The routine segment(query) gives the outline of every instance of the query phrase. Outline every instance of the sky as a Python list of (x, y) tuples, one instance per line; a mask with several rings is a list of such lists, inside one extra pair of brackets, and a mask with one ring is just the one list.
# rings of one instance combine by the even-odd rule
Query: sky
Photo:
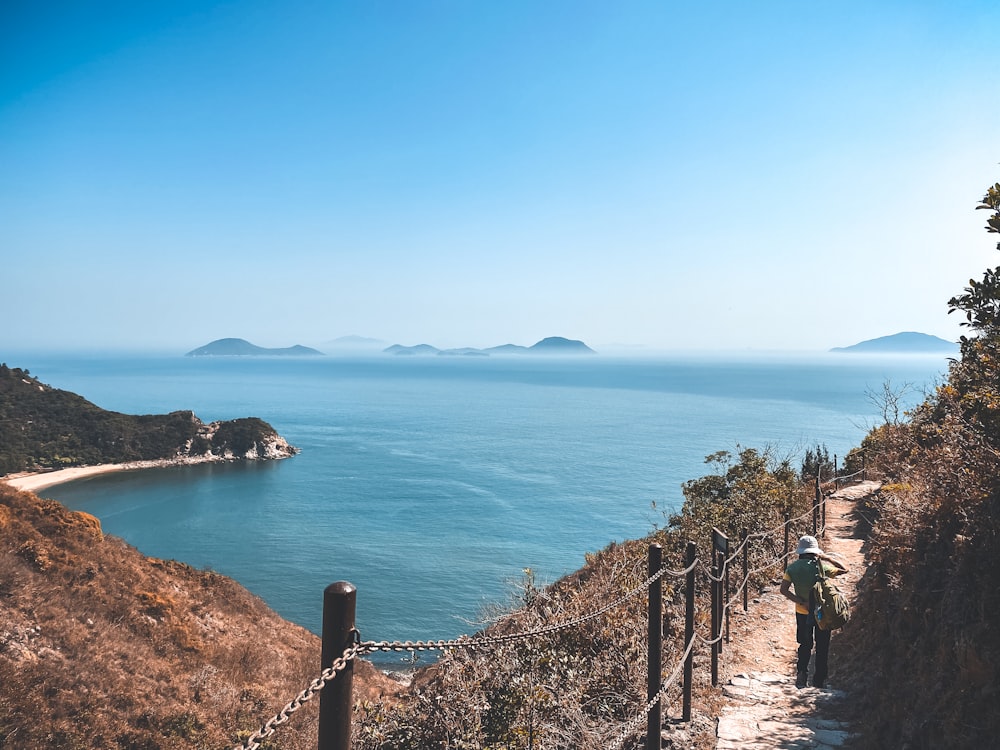
[(407, 345), (464, 346), (529, 345), (549, 335), (579, 339), (599, 350), (820, 351), (902, 331), (920, 331), (954, 341), (963, 332), (946, 302), (999, 260), (977, 203), (1000, 175), (1000, 105), (995, 74), (1000, 38), (1000, 3), (985, 1), (800, 3), (423, 0), (48, 2), (2, 0), (0, 12), (0, 349), (155, 349), (184, 352), (218, 338), (239, 336), (261, 346), (317, 346), (351, 334)]

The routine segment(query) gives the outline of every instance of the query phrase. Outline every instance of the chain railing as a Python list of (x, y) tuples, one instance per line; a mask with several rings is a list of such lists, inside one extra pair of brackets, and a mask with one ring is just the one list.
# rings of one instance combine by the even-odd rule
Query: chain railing
[[(345, 671), (352, 660), (371, 652), (418, 652), (435, 650), (480, 649), (536, 638), (579, 626), (601, 617), (645, 592), (666, 576), (688, 579), (688, 620), (692, 620), (694, 595), (694, 571), (701, 566), (712, 587), (712, 631), (708, 637), (695, 632), (689, 621), (684, 651), (665, 680), (655, 679), (659, 686), (639, 712), (623, 726), (609, 746), (610, 750), (620, 750), (628, 739), (636, 734), (649, 715), (662, 701), (681, 675), (685, 673), (685, 720), (689, 719), (691, 661), (696, 644), (711, 648), (713, 653), (713, 686), (717, 683), (717, 657), (724, 641), (728, 641), (728, 616), (742, 594), (746, 610), (746, 593), (752, 579), (777, 565), (786, 563), (790, 555), (787, 546), (787, 530), (812, 515), (815, 520), (817, 507), (815, 503), (809, 510), (768, 530), (744, 535), (739, 545), (730, 552), (727, 539), (724, 550), (714, 546), (712, 566), (706, 568), (705, 563), (695, 557), (693, 544), (689, 544), (689, 562), (686, 568), (678, 571), (662, 566), (642, 582), (609, 603), (592, 612), (560, 622), (533, 629), (511, 633), (489, 633), (446, 640), (362, 641), (357, 630), (350, 629), (351, 642), (318, 677), (256, 732), (232, 750), (256, 750), (301, 707)], [(749, 544), (754, 540), (777, 539), (782, 532), (786, 534), (785, 552), (751, 568), (746, 565)], [(728, 596), (729, 567), (741, 554), (744, 555), (744, 572), (734, 596)], [(726, 536), (716, 529), (713, 533), (713, 546)], [(654, 740), (647, 735), (647, 747), (660, 747), (658, 737)], [(350, 722), (349, 710), (343, 720)], [(723, 616), (727, 626), (723, 631)], [(722, 591), (728, 592), (724, 600)]]
[(291, 716), (325, 687), (327, 683), (334, 679), (354, 659), (365, 651), (362, 645), (356, 644), (344, 650), (340, 657), (336, 659), (332, 665), (321, 672), (320, 676), (312, 682), (257, 731), (241, 744), (236, 746), (235, 750), (256, 750), (260, 747), (262, 742), (275, 733), (277, 728), (289, 720)]

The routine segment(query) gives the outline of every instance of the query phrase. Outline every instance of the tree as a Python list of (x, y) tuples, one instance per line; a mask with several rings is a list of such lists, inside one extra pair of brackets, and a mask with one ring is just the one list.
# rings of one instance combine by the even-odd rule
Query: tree
[[(959, 310), (965, 312), (966, 320), (960, 324), (974, 330), (995, 332), (1000, 326), (1000, 266), (984, 271), (982, 282), (970, 279), (969, 286), (965, 288), (965, 294), (952, 297), (949, 301), (949, 313)], [(988, 189), (978, 209), (992, 210), (993, 214), (987, 221), (986, 231), (990, 233), (1000, 233), (1000, 182)], [(963, 335), (962, 339), (963, 347), (967, 339)], [(996, 247), (1000, 251), (1000, 241)]]
[(754, 533), (765, 531), (781, 524), (786, 513), (795, 501), (799, 487), (798, 477), (787, 461), (776, 461), (767, 447), (763, 451), (739, 447), (736, 458), (726, 450), (706, 456), (705, 463), (716, 466), (716, 473), (685, 482), (682, 486), (685, 502), (680, 513), (671, 516), (669, 525), (683, 538), (702, 544), (711, 537), (712, 528), (717, 527), (732, 539), (738, 539), (744, 531)]
[(915, 389), (909, 381), (898, 388), (894, 388), (890, 380), (885, 380), (882, 385), (882, 391), (878, 392), (870, 388), (866, 389), (866, 396), (869, 402), (878, 409), (883, 420), (883, 424), (898, 425), (901, 421), (903, 401), (906, 396)]
[(831, 477), (834, 472), (834, 463), (825, 444), (818, 444), (813, 452), (812, 448), (807, 449), (801, 467), (800, 476), (803, 481), (813, 481), (817, 476), (821, 476)]

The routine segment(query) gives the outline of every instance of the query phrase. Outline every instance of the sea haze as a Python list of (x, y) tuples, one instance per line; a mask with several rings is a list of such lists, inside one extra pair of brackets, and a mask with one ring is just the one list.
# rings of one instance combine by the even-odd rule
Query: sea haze
[(866, 393), (911, 383), (911, 404), (947, 370), (945, 357), (878, 358), (841, 355), (773, 359), (723, 358), (621, 359), (431, 358), (74, 358), (32, 355), (23, 365), (44, 383), (78, 393), (105, 409), (138, 414), (190, 409), (205, 421), (257, 415), (275, 426), (302, 454), (280, 462), (188, 467), (108, 475), (48, 489), (40, 493), (99, 516), (106, 532), (122, 537), (146, 554), (213, 569), (239, 580), (287, 618), (319, 633), (323, 590), (331, 581), (348, 580), (358, 587), (358, 626), (366, 640), (450, 638), (474, 630), (486, 606), (506, 601), (525, 567), (547, 582), (582, 566), (585, 554), (617, 541), (645, 535), (682, 502), (681, 483), (709, 472), (703, 457), (718, 450), (771, 446), (778, 455), (800, 457), (805, 448), (821, 442), (840, 457), (857, 444), (879, 415)]

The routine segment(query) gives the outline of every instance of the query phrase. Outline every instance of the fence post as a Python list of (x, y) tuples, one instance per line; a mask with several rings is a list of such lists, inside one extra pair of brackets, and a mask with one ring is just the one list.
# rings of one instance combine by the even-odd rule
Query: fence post
[(790, 528), (789, 530), (790, 522), (790, 510), (786, 510), (784, 518), (784, 555), (783, 564), (787, 564), (787, 560), (789, 553), (789, 540)]
[[(662, 624), (663, 620), (662, 603), (662, 575), (649, 584), (648, 599), (648, 640), (647, 699), (651, 702), (660, 691), (662, 672)], [(656, 702), (647, 715), (646, 750), (661, 750), (662, 713), (662, 700)], [(661, 545), (654, 543), (648, 546), (648, 576), (651, 578), (661, 571), (663, 549)]]
[[(722, 599), (722, 614), (724, 618), (725, 638), (725, 644), (730, 643), (730, 622), (731, 608), (726, 606), (731, 600), (731, 577), (728, 562), (726, 559), (728, 552), (723, 557), (722, 567), (724, 580), (723, 585), (723, 589), (724, 593)], [(720, 655), (722, 651), (722, 647), (720, 643)]]
[(712, 685), (716, 686), (718, 682), (718, 663), (722, 650), (723, 589), (723, 575), (727, 567), (725, 563), (725, 556), (728, 552), (728, 538), (718, 528), (713, 528), (712, 533), (713, 560), (712, 571)]
[(748, 612), (748, 582), (749, 564), (748, 557), (749, 539), (747, 529), (742, 529), (743, 549), (742, 572), (743, 576), (742, 581), (743, 605), (744, 612)]
[(862, 481), (867, 481), (866, 453), (866, 451), (862, 449), (861, 453), (862, 463)]
[(838, 455), (834, 454), (834, 471), (835, 491), (839, 491), (839, 483), (840, 481), (837, 456)]
[[(691, 644), (694, 636), (695, 600), (695, 573), (694, 568), (697, 552), (697, 544), (689, 541), (687, 545), (686, 566), (689, 570), (686, 582), (685, 633), (685, 649)], [(682, 719), (686, 722), (691, 722), (693, 670), (693, 661), (694, 651), (693, 646), (688, 653), (685, 661), (683, 683), (683, 708)]]
[(822, 533), (824, 538), (826, 533), (827, 519), (827, 497), (824, 493), (821, 498), (821, 521)]
[(718, 601), (720, 597), (719, 590), (719, 583), (716, 579), (721, 575), (718, 569), (718, 552), (713, 543), (712, 554), (710, 589), (711, 629), (711, 679), (713, 687), (718, 684), (718, 672), (719, 642), (720, 634)]
[[(343, 670), (320, 691), (318, 750), (351, 750), (352, 687), (354, 663), (352, 659)], [(342, 581), (329, 585), (324, 591), (323, 622), (321, 656), (321, 669), (325, 670), (352, 645), (355, 631), (356, 587), (350, 583)]]
[(819, 522), (819, 505), (821, 493), (819, 475), (817, 474), (815, 482), (815, 493), (812, 510), (813, 524), (813, 536), (818, 536)]

